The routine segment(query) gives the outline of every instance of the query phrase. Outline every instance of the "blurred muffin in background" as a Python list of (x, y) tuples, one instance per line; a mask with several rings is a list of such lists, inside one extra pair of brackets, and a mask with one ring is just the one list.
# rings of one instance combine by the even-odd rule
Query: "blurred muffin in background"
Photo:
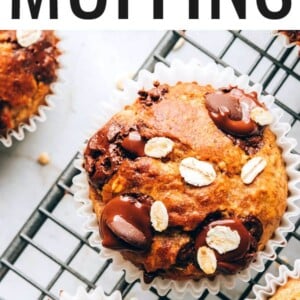
[(0, 137), (6, 137), (10, 132), (15, 131), (23, 124), (28, 124), (32, 116), (39, 115), (39, 108), (42, 104), (47, 106), (46, 96), (52, 93), (51, 88), (51, 84), (57, 80), (58, 58), (60, 54), (58, 47), (59, 38), (55, 35), (54, 31), (28, 30), (0, 30)]

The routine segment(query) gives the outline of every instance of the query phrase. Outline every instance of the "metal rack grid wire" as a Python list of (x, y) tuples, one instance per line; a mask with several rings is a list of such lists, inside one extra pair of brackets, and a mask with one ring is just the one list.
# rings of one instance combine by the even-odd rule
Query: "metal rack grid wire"
[[(37, 292), (37, 299), (58, 299), (58, 292), (54, 287), (61, 278), (67, 273), (73, 276), (89, 290), (94, 289), (110, 266), (111, 261), (105, 261), (94, 270), (92, 278), (72, 265), (79, 251), (85, 248), (96, 254), (98, 250), (91, 247), (88, 241), (89, 235), (80, 233), (56, 215), (55, 211), (64, 198), (72, 194), (72, 178), (79, 172), (73, 167), (74, 159), (78, 156), (78, 152), (73, 158), (24, 225), (1, 256), (0, 263), (0, 284), (5, 284), (5, 278), (12, 274), (22, 280)], [(242, 43), (256, 53), (256, 57), (246, 72), (250, 77), (254, 74), (260, 63), (264, 60), (269, 61), (269, 67), (259, 73), (261, 77), (260, 81), (263, 87), (264, 94), (272, 87), (271, 93), (276, 97), (275, 103), (285, 114), (293, 129), (300, 125), (299, 121), (300, 117), (299, 108), (295, 108), (279, 97), (281, 89), (290, 78), (294, 80), (299, 92), (300, 89), (300, 65), (298, 53), (295, 56), (295, 48), (283, 48), (274, 56), (270, 50), (278, 37), (271, 37), (263, 47), (255, 43), (243, 31), (228, 31), (228, 38), (221, 51), (217, 54), (193, 37), (193, 33), (181, 31), (168, 31), (148, 57), (140, 68), (152, 71), (156, 63), (161, 62), (169, 66), (169, 55), (177, 56), (172, 50), (179, 39), (183, 39), (199, 53), (223, 67), (231, 65), (226, 60), (226, 55), (234, 46), (236, 42)], [(49, 250), (35, 239), (47, 221), (51, 222), (70, 235), (75, 241), (74, 246), (66, 257), (62, 258)], [(18, 266), (18, 262), (22, 257), (29, 246), (34, 249), (41, 255), (52, 261), (57, 267), (50, 277), (47, 282), (42, 283), (34, 276), (25, 272)], [(205, 291), (199, 299), (244, 299), (251, 295), (252, 287), (262, 279), (266, 271), (252, 275), (252, 279), (237, 291), (231, 291), (223, 290), (214, 296)], [(121, 273), (119, 278), (111, 285), (110, 290), (105, 292), (109, 294), (116, 290), (120, 290), (124, 299), (129, 299), (132, 290), (139, 286), (138, 281), (130, 284), (124, 280), (124, 273)], [(300, 249), (300, 218), (295, 220), (295, 230), (287, 234), (286, 238), (289, 244), (293, 243), (292, 248), (294, 253), (299, 253)], [(265, 270), (276, 270), (276, 264), (284, 264), (291, 268), (293, 261), (287, 261), (283, 248), (277, 248), (277, 257), (275, 261), (267, 261)], [(151, 299), (173, 299), (171, 294), (162, 297), (158, 295), (155, 289), (151, 288), (147, 293)], [(237, 67), (233, 67), (237, 76), (244, 72)], [(273, 83), (275, 76), (279, 77), (275, 85)], [(297, 129), (292, 135), (297, 136)], [(89, 260), (88, 255), (84, 259)], [(39, 272), (43, 272), (42, 266)]]

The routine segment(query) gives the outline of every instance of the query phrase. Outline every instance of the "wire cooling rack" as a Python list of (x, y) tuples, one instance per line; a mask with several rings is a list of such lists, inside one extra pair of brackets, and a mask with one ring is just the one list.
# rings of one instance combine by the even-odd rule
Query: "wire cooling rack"
[[(58, 299), (60, 289), (69, 287), (74, 290), (76, 286), (81, 285), (85, 286), (87, 290), (93, 289), (99, 284), (103, 285), (106, 293), (110, 294), (116, 290), (120, 290), (124, 299), (130, 299), (134, 296), (140, 299), (174, 299), (171, 293), (164, 297), (159, 297), (154, 288), (147, 291), (142, 291), (138, 281), (130, 284), (125, 281), (123, 271), (117, 272), (111, 270), (111, 261), (102, 261), (97, 254), (98, 250), (91, 247), (88, 242), (89, 235), (83, 232), (75, 212), (72, 197), (72, 178), (78, 173), (73, 164), (76, 154), (4, 252), (0, 260), (0, 288), (16, 290), (16, 297), (4, 300), (25, 299)], [(222, 66), (232, 66), (237, 75), (242, 74), (248, 74), (253, 82), (261, 82), (264, 92), (273, 94), (276, 99), (275, 103), (282, 111), (284, 120), (290, 123), (292, 128), (289, 134), (299, 140), (300, 126), (299, 120), (300, 102), (300, 66), (298, 49), (294, 47), (285, 48), (278, 38), (268, 32), (250, 31), (198, 32), (168, 31), (142, 65), (141, 69), (153, 70), (155, 63), (160, 61), (168, 65), (171, 59), (178, 57), (187, 61), (190, 57), (197, 57), (203, 62), (213, 61)], [(212, 295), (205, 291), (199, 299), (244, 299), (253, 295), (251, 291), (254, 284), (264, 282), (263, 278), (266, 271), (272, 272), (276, 274), (279, 264), (284, 264), (291, 268), (300, 251), (300, 219), (295, 218), (295, 228), (294, 232), (287, 234), (288, 247), (276, 249), (278, 256), (274, 262), (268, 261), (264, 272), (254, 274), (249, 282), (240, 284), (233, 290), (223, 290), (216, 295)], [(176, 51), (179, 39), (183, 39), (185, 43), (180, 51)], [(295, 151), (299, 154), (299, 147)]]

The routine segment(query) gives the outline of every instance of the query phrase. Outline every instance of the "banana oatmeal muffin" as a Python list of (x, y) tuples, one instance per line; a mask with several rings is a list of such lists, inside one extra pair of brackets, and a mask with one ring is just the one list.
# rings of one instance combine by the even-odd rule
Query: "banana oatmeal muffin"
[(255, 92), (247, 93), (234, 85), (216, 90), (210, 85), (200, 85), (195, 82), (179, 82), (174, 85), (162, 84), (156, 81), (151, 89), (139, 91), (135, 102), (118, 113), (90, 138), (84, 153), (84, 167), (89, 177), (89, 192), (97, 218), (103, 247), (116, 251), (144, 272), (144, 282), (150, 282), (157, 276), (176, 280), (212, 278), (219, 274), (234, 274), (246, 268), (255, 257), (258, 250), (262, 250), (278, 226), (287, 206), (287, 178), (284, 161), (274, 135), (268, 125), (272, 123), (272, 116), (264, 104), (260, 103)]
[(60, 52), (57, 46), (59, 40), (56, 36), (53, 31), (28, 30), (24, 31), (19, 30), (15, 31), (11, 30), (1, 30), (0, 33), (0, 136), (4, 136), (11, 130), (16, 130), (19, 125), (29, 122), (30, 116), (37, 115), (39, 106), (46, 104), (45, 97), (51, 93), (51, 85), (57, 78), (56, 71), (58, 67), (58, 58)]

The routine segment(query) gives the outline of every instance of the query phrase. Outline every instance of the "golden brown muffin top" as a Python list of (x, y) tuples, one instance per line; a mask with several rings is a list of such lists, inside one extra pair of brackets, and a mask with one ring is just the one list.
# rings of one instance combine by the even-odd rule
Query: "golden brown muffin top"
[(49, 85), (57, 79), (56, 70), (58, 66), (58, 57), (60, 53), (57, 47), (58, 40), (53, 31), (41, 31), (39, 39), (32, 44), (27, 46), (21, 46), (16, 35), (16, 31), (10, 30), (1, 30), (0, 33), (0, 129), (4, 130), (11, 127), (12, 109), (16, 109), (29, 106), (38, 92), (39, 84)]
[[(235, 273), (248, 265), (255, 255), (257, 249), (262, 249), (277, 227), (286, 207), (287, 189), (287, 178), (280, 150), (277, 146), (275, 136), (267, 126), (253, 120), (251, 112), (255, 109), (264, 113), (268, 110), (258, 101), (255, 93), (246, 94), (237, 88), (231, 87), (217, 91), (210, 86), (201, 86), (196, 83), (178, 83), (174, 86), (156, 83), (150, 91), (141, 90), (134, 104), (126, 107), (123, 111), (117, 114), (90, 139), (84, 155), (85, 159), (84, 167), (88, 173), (91, 186), (91, 195), (96, 213), (99, 217), (100, 231), (104, 246), (121, 251), (123, 255), (149, 274), (178, 279), (191, 278), (198, 279), (204, 275), (210, 276), (219, 273)], [(238, 246), (222, 253), (214, 248), (208, 247), (207, 236), (217, 235), (225, 228), (225, 234), (238, 234)], [(161, 157), (155, 157), (146, 149), (154, 139), (159, 138), (161, 143), (166, 143), (162, 148), (172, 145), (172, 149)], [(158, 229), (148, 220), (155, 202), (160, 202), (158, 209), (163, 219), (167, 210), (168, 222), (165, 228), (158, 219)], [(206, 272), (199, 265), (198, 257), (210, 255), (217, 257), (216, 268), (212, 273)], [(242, 168), (255, 162), (265, 164), (249, 182), (243, 176)], [(185, 174), (195, 167), (190, 162), (200, 161), (201, 168), (205, 168), (202, 183)], [(136, 236), (141, 237), (137, 243)]]

